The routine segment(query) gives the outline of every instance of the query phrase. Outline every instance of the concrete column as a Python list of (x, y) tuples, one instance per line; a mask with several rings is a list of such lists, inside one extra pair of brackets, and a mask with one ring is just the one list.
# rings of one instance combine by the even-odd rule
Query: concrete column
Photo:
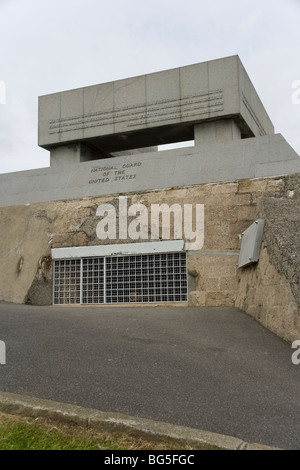
[(50, 152), (50, 166), (67, 165), (93, 160), (101, 158), (100, 150), (98, 154), (87, 146), (81, 143), (75, 143), (73, 144), (65, 145), (53, 148)]
[(228, 142), (241, 139), (241, 131), (238, 126), (233, 119), (227, 119), (225, 120), (220, 120), (205, 122), (195, 125), (194, 132), (195, 146), (203, 146), (220, 143)]

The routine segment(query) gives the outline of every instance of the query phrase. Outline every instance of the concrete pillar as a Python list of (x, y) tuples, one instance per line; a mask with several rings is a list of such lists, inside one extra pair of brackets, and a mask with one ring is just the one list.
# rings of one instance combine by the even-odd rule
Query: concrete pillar
[(53, 148), (50, 152), (50, 166), (66, 165), (88, 161), (97, 159), (101, 158), (100, 151), (98, 155), (93, 149), (81, 143), (75, 143), (73, 144), (65, 145)]
[(225, 120), (220, 120), (205, 122), (195, 125), (194, 132), (195, 146), (203, 146), (220, 143), (228, 142), (241, 139), (241, 131), (240, 129), (233, 119), (227, 119)]

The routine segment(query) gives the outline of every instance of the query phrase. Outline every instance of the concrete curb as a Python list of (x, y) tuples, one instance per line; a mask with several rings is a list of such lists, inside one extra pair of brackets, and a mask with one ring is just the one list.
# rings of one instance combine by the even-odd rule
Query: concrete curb
[(0, 411), (9, 414), (30, 417), (42, 417), (66, 423), (75, 424), (86, 428), (95, 429), (111, 433), (118, 433), (123, 432), (137, 438), (150, 438), (162, 442), (169, 442), (174, 444), (190, 446), (194, 450), (281, 450), (276, 448), (253, 443), (248, 443), (238, 438), (185, 427), (150, 420), (142, 418), (138, 418), (116, 413), (108, 413), (88, 408), (20, 395), (4, 392), (0, 392)]

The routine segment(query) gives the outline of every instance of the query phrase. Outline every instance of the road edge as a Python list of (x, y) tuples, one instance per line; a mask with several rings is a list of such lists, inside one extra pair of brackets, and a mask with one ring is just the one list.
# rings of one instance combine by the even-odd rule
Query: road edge
[(194, 450), (282, 450), (277, 448), (254, 443), (249, 443), (235, 437), (200, 430), (126, 415), (117, 413), (102, 412), (94, 409), (42, 399), (32, 397), (25, 395), (16, 394), (0, 391), (0, 411), (7, 414), (14, 415), (20, 415), (28, 417), (42, 417), (61, 422), (78, 425), (85, 428), (96, 429), (111, 433), (112, 434), (122, 432), (136, 438), (148, 438), (162, 442), (171, 442), (180, 446), (185, 445), (190, 447)]

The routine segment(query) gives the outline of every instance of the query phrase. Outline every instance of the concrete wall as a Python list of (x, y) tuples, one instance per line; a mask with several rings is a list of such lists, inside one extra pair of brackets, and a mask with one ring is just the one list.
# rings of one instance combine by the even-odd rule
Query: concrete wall
[(217, 183), (237, 180), (277, 176), (300, 172), (300, 158), (280, 134), (260, 137), (206, 145), (158, 152), (143, 153), (75, 164), (69, 164), (47, 168), (12, 173), (0, 175), (0, 206), (75, 199), (122, 194), (131, 194), (167, 188), (185, 187), (210, 183)]

